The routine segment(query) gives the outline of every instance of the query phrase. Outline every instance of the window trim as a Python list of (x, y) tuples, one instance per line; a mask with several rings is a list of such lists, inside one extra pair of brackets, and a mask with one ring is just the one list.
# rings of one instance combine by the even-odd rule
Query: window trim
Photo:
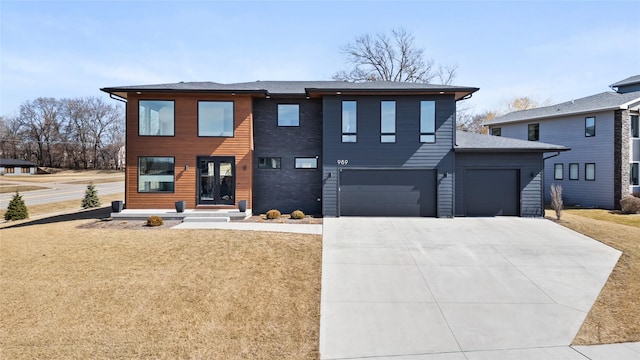
[[(595, 181), (596, 179), (596, 163), (585, 163), (585, 181)], [(588, 165), (593, 165), (593, 178), (589, 178), (588, 175), (587, 166), (590, 166)]]
[[(175, 99), (138, 99), (138, 112), (137, 110), (138, 118), (137, 124), (138, 130), (138, 136), (143, 137), (175, 137), (176, 129), (176, 123), (175, 119), (176, 111)], [(141, 134), (140, 117), (140, 103), (145, 101), (149, 102), (156, 101), (162, 101), (171, 102), (173, 105), (173, 134), (169, 135), (159, 135), (145, 134)]]
[[(281, 157), (275, 157), (271, 156), (271, 157), (266, 156), (264, 157), (258, 157), (258, 169), (263, 170), (279, 170), (282, 168), (282, 164)], [(261, 167), (260, 163), (260, 159), (277, 159), (277, 167)]]
[[(420, 103), (419, 114), (420, 112), (419, 123), (420, 128), (419, 143), (425, 143), (433, 144), (437, 142), (436, 134), (436, 100), (421, 100)], [(423, 113), (422, 109), (423, 103), (433, 103), (433, 132), (427, 131), (423, 131), (423, 117)], [(430, 136), (434, 137), (432, 141), (422, 140), (427, 137), (432, 137)], [(424, 120), (429, 120), (428, 118)]]
[[(632, 186), (639, 186), (640, 184), (640, 162), (634, 162), (630, 163), (630, 174), (629, 185)], [(636, 182), (633, 181), (633, 170), (634, 166), (636, 169)]]
[[(574, 181), (580, 180), (579, 179), (579, 172), (580, 166), (579, 168), (579, 163), (569, 163), (569, 180)], [(571, 171), (572, 167), (575, 167), (576, 171), (576, 176), (574, 179), (571, 175)]]
[[(380, 103), (380, 144), (387, 144), (396, 143), (397, 137), (397, 106), (395, 100), (381, 100)], [(393, 127), (394, 132), (383, 132), (383, 119), (384, 121), (383, 114), (384, 114), (383, 109), (383, 103), (388, 103), (393, 104), (393, 117), (392, 121)], [(393, 141), (384, 141), (384, 138), (393, 139)]]
[[(294, 160), (294, 169), (301, 170), (317, 170), (318, 168), (318, 157), (304, 157), (300, 156), (302, 157), (295, 157)], [(298, 166), (297, 161), (299, 159), (313, 159), (315, 162), (315, 167), (300, 167)]]
[[(175, 156), (152, 155), (153, 156), (138, 156), (137, 167), (137, 188), (136, 186), (137, 193), (146, 194), (168, 194), (175, 193), (176, 174), (175, 165), (176, 164), (175, 160)], [(173, 178), (173, 191), (140, 191), (140, 162), (142, 158), (171, 158), (173, 162), (173, 170), (172, 174)]]
[[(341, 143), (357, 143), (357, 127), (358, 119), (357, 100), (342, 100), (341, 103)], [(355, 131), (346, 132), (344, 131), (345, 125), (344, 120), (345, 122), (344, 115), (344, 107), (345, 103), (353, 103), (355, 106)], [(353, 136), (354, 141), (345, 141), (345, 138), (349, 138)]]
[[(596, 117), (594, 116), (588, 116), (590, 117), (585, 117), (585, 137), (595, 137), (596, 135)], [(593, 135), (589, 134), (588, 129), (587, 122), (589, 119), (593, 119)]]
[[(300, 104), (298, 103), (278, 103), (276, 109), (277, 107), (277, 126), (280, 127), (300, 127)], [(296, 106), (297, 108), (297, 124), (295, 125), (282, 125), (280, 122), (280, 106)]]
[[(555, 163), (554, 166), (554, 180), (563, 180), (564, 176), (564, 164), (562, 163)], [(560, 171), (560, 175), (558, 178), (558, 168)]]
[[(539, 123), (531, 123), (533, 124), (528, 124), (528, 141), (539, 141), (540, 137), (540, 128)], [(534, 131), (534, 138), (532, 138), (531, 133), (532, 129), (530, 128), (535, 126), (536, 127)]]
[[(197, 100), (197, 136), (200, 138), (235, 138), (235, 100)], [(232, 109), (232, 124), (231, 135), (200, 135), (200, 103), (231, 103)]]

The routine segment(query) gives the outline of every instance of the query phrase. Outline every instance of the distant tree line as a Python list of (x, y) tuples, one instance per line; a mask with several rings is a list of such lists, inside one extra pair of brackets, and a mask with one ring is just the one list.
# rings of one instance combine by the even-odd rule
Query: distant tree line
[(118, 156), (124, 144), (124, 129), (125, 123), (124, 108), (118, 104), (107, 104), (102, 98), (90, 97), (65, 99), (41, 98), (21, 104), (17, 115), (0, 117), (0, 157), (32, 161), (39, 166), (78, 169), (114, 169), (118, 167)]

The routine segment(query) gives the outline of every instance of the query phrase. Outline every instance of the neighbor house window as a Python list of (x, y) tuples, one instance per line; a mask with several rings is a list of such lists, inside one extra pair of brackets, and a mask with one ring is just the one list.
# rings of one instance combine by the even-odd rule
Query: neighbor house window
[(258, 168), (261, 169), (280, 169), (281, 167), (281, 158), (279, 157), (259, 157), (258, 160)]
[(381, 135), (380, 139), (381, 143), (396, 143), (396, 101), (381, 101)]
[(596, 177), (595, 170), (595, 163), (586, 163), (585, 166), (585, 180), (594, 181)]
[(357, 105), (356, 101), (342, 101), (342, 142), (357, 142)]
[(138, 192), (174, 192), (174, 157), (139, 157), (138, 175)]
[(278, 126), (285, 127), (295, 127), (299, 126), (299, 104), (278, 104)]
[(28, 167), (22, 167), (21, 169), (21, 173), (30, 173), (30, 168)]
[(554, 164), (554, 179), (557, 180), (563, 180), (563, 164), (559, 163), (558, 164)]
[(640, 185), (640, 173), (639, 175), (640, 167), (640, 163), (631, 163), (630, 166), (630, 185)]
[(168, 100), (139, 100), (139, 136), (174, 136), (174, 120), (175, 116), (174, 101)]
[(198, 101), (198, 136), (209, 137), (234, 137), (234, 103), (230, 101)]
[(10, 174), (16, 173), (15, 172), (15, 168), (12, 166), (9, 166), (5, 167), (5, 173)]
[(539, 124), (529, 124), (528, 127), (528, 140), (531, 141), (538, 141), (539, 139)]
[(639, 116), (637, 115), (632, 115), (630, 116), (631, 128), (630, 126), (631, 132), (631, 137), (637, 138), (640, 137), (640, 123)]
[(491, 131), (491, 135), (496, 136), (501, 136), (501, 128), (492, 128)]
[(420, 106), (420, 142), (425, 143), (435, 143), (436, 139), (435, 128), (435, 101), (421, 101)]
[(307, 158), (303, 158), (301, 157), (299, 158), (295, 158), (295, 168), (298, 169), (317, 169), (318, 165), (317, 166), (318, 159), (314, 157)]
[(569, 166), (569, 180), (578, 180), (579, 178), (579, 164), (577, 163), (570, 163)]
[(596, 118), (594, 117), (586, 117), (585, 120), (585, 137), (594, 137), (596, 134)]

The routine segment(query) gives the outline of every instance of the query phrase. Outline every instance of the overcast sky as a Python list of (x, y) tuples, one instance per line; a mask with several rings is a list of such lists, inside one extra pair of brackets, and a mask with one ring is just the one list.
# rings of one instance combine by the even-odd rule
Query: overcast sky
[(481, 88), (467, 103), (477, 112), (496, 108), (515, 96), (528, 96), (557, 103), (606, 91), (611, 83), (640, 73), (640, 1), (471, 1), (407, 1), (292, 1), (288, 2), (208, 1), (26, 1), (0, 0), (0, 115), (16, 114), (21, 104), (39, 97), (64, 97), (109, 96), (99, 91), (101, 87), (194, 81), (235, 82), (262, 80), (329, 80), (335, 72), (346, 67), (340, 48), (358, 35), (381, 32), (402, 27), (415, 35), (416, 44), (424, 49), (427, 56), (440, 63), (458, 65), (458, 75), (453, 84)]

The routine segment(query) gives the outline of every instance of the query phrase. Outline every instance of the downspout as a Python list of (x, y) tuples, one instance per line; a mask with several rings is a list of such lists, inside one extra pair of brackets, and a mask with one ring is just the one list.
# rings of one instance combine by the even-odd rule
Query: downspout
[(546, 157), (543, 158), (542, 179), (542, 184), (543, 190), (541, 193), (541, 212), (543, 219), (544, 217), (545, 210), (544, 207), (544, 193), (546, 190), (545, 177), (544, 170), (545, 166), (544, 162), (549, 159), (553, 158), (560, 155), (560, 151), (557, 151), (556, 154)]

